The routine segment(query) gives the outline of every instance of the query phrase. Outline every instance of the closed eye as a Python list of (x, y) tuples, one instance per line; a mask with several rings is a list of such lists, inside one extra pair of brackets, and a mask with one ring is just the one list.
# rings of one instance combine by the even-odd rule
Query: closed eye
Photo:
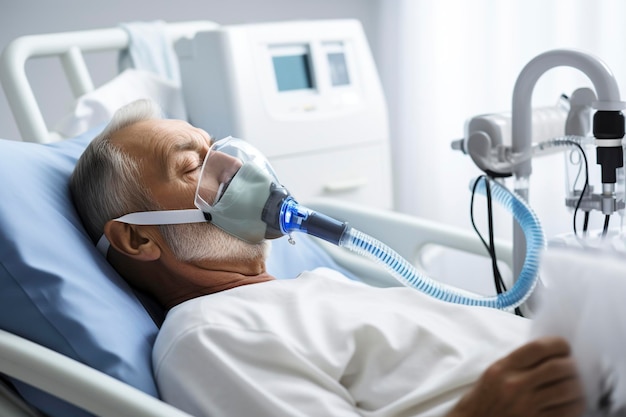
[(186, 177), (191, 177), (195, 178), (201, 170), (203, 161), (198, 157), (187, 157), (182, 159), (179, 167), (179, 172)]
[(200, 164), (190, 169), (185, 173), (189, 174), (194, 173), (202, 168), (202, 164)]

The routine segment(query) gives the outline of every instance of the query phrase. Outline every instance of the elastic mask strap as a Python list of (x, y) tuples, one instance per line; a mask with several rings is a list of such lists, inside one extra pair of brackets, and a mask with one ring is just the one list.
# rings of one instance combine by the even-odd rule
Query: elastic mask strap
[[(183, 210), (174, 210), (152, 211), (130, 213), (113, 220), (123, 223), (137, 225), (161, 225), (178, 224), (199, 223), (208, 222), (202, 210), (198, 209), (185, 209)], [(106, 257), (110, 244), (104, 233), (97, 242), (96, 247), (101, 254)]]

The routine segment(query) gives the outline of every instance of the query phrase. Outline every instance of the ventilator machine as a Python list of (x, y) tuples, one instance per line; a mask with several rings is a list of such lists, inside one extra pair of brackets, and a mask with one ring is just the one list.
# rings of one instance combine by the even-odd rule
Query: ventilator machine
[(175, 44), (180, 66), (182, 85), (189, 121), (217, 138), (231, 136), (245, 139), (266, 155), (277, 173), (300, 171), (307, 174), (297, 178), (282, 178), (284, 185), (303, 200), (322, 195), (340, 198), (381, 208), (391, 208), (392, 199), (388, 120), (383, 89), (363, 29), (359, 22), (351, 20), (331, 20), (327, 21), (304, 21), (226, 26), (210, 31), (200, 32), (192, 39), (183, 39)]
[[(452, 147), (469, 155), (475, 164), (488, 175), (495, 178), (514, 177), (514, 192), (527, 201), (529, 194), (529, 179), (532, 172), (532, 159), (560, 151), (565, 155), (566, 183), (566, 198), (564, 204), (573, 210), (573, 232), (550, 238), (550, 244), (557, 246), (611, 246), (622, 247), (621, 227), (625, 203), (623, 142), (624, 132), (624, 117), (622, 111), (626, 104), (621, 99), (617, 81), (606, 64), (594, 56), (575, 50), (552, 50), (537, 56), (524, 67), (517, 80), (513, 91), (512, 112), (476, 116), (467, 122), (465, 139), (452, 142)], [(559, 65), (581, 70), (593, 82), (594, 90), (580, 87), (568, 97), (564, 95), (557, 106), (531, 109), (531, 100), (535, 83), (547, 71)], [(514, 272), (520, 272), (523, 256), (523, 234), (516, 226), (513, 231), (514, 247)], [(595, 212), (604, 216), (604, 228), (596, 232), (588, 230), (589, 217)], [(619, 225), (616, 232), (609, 233), (609, 219), (619, 214)], [(584, 214), (582, 230), (578, 230), (576, 216), (581, 210)], [(595, 165), (600, 165), (597, 176)]]

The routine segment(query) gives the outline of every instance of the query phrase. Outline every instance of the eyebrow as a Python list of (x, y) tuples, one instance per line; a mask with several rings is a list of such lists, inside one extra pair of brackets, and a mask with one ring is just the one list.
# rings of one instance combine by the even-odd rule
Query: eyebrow
[(183, 142), (181, 142), (174, 144), (170, 149), (176, 152), (192, 151), (198, 149), (198, 145), (196, 140), (192, 139), (188, 139)]

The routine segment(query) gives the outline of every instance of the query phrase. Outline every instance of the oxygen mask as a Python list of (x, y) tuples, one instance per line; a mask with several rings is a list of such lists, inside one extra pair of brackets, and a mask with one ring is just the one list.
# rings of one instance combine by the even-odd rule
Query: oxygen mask
[(254, 147), (244, 140), (228, 137), (214, 143), (207, 154), (202, 167), (195, 196), (195, 205), (203, 212), (206, 219), (228, 233), (248, 242), (257, 243), (265, 239), (277, 238), (284, 235), (277, 226), (279, 219), (268, 219), (267, 212), (274, 206), (281, 204), (290, 195), (280, 184), (273, 169), (265, 157)]

